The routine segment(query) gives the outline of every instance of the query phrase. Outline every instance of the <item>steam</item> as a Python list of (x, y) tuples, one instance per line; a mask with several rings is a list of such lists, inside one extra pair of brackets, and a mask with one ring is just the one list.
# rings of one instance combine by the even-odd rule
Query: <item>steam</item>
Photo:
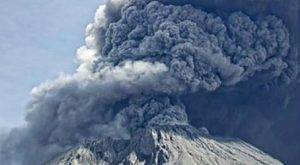
[[(88, 25), (86, 35), (86, 45), (78, 49), (77, 54), (79, 66), (76, 72), (72, 75), (64, 75), (53, 81), (44, 83), (32, 90), (32, 100), (29, 104), (29, 112), (26, 117), (27, 125), (22, 128), (17, 128), (11, 131), (3, 141), (0, 150), (0, 161), (9, 164), (41, 164), (65, 151), (87, 138), (111, 137), (118, 138), (129, 138), (136, 129), (156, 125), (180, 125), (189, 123), (185, 110), (186, 106), (189, 115), (205, 111), (205, 105), (194, 111), (192, 107), (193, 103), (179, 99), (183, 96), (213, 95), (225, 89), (228, 96), (232, 96), (229, 89), (233, 88), (238, 91), (251, 90), (264, 86), (270, 88), (294, 82), (298, 74), (297, 47), (292, 43), (297, 39), (291, 37), (290, 31), (294, 34), (295, 30), (292, 25), (288, 29), (282, 20), (275, 16), (270, 16), (260, 13), (254, 16), (251, 12), (242, 12), (244, 7), (237, 5), (241, 11), (232, 12), (227, 8), (222, 8), (226, 14), (211, 10), (210, 6), (217, 3), (196, 3), (199, 1), (172, 1), (132, 0), (128, 1), (114, 0), (108, 0), (105, 4), (100, 6), (96, 12), (94, 24)], [(203, 105), (205, 100), (198, 97), (199, 105)], [(197, 117), (193, 122), (197, 124)], [(252, 93), (246, 96), (253, 97)]]

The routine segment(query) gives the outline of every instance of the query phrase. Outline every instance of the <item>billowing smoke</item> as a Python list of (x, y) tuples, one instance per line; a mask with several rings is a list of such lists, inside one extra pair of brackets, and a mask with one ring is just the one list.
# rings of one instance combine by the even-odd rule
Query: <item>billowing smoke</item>
[[(237, 136), (242, 138), (289, 163), (294, 163), (300, 159), (288, 155), (300, 150), (300, 142), (295, 142), (297, 148), (291, 150), (288, 146), (279, 152), (273, 150), (284, 146), (285, 137), (295, 138), (300, 134), (297, 126), (297, 135), (284, 136), (275, 134), (285, 126), (276, 127), (276, 122), (287, 125), (292, 123), (280, 121), (280, 110), (288, 111), (293, 97), (282, 88), (292, 91), (293, 87), (297, 88), (298, 61), (297, 44), (299, 37), (297, 31), (299, 7), (296, 1), (251, 1), (236, 0), (229, 3), (225, 0), (206, 1), (132, 0), (110, 0), (99, 7), (95, 17), (95, 22), (87, 27), (86, 45), (78, 49), (78, 60), (80, 64), (75, 74), (61, 76), (57, 80), (45, 83), (33, 89), (31, 101), (28, 106), (29, 111), (26, 118), (27, 125), (13, 130), (4, 138), (0, 151), (0, 161), (6, 164), (19, 164), (30, 165), (41, 164), (76, 145), (87, 138), (111, 137), (116, 138), (129, 138), (136, 129), (150, 125), (189, 124), (188, 118), (194, 126), (206, 126), (213, 134)], [(269, 5), (277, 6), (278, 10), (268, 12)], [(300, 107), (296, 104), (291, 109), (294, 114), (300, 114), (295, 108)], [(282, 6), (290, 7), (289, 12), (283, 12)], [(294, 19), (290, 18), (290, 14), (295, 14)], [(282, 112), (288, 117), (288, 112)]]

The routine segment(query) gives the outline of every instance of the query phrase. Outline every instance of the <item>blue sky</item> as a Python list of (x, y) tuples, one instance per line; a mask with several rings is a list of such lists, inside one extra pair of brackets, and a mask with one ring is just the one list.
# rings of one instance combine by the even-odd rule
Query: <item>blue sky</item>
[(84, 36), (85, 28), (88, 23), (92, 22), (95, 11), (102, 0), (89, 0), (85, 1), (79, 0), (0, 0), (0, 129), (8, 128), (24, 124), (23, 118), (26, 112), (26, 104), (30, 98), (29, 93), (33, 87), (47, 80), (53, 79), (61, 73), (69, 73), (74, 71), (76, 67), (74, 60), (76, 49), (84, 43)]

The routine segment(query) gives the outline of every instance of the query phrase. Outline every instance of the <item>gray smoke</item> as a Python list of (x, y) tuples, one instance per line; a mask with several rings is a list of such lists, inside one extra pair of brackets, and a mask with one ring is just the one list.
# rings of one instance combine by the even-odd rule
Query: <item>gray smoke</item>
[[(29, 111), (26, 118), (27, 125), (22, 128), (17, 128), (11, 131), (4, 139), (0, 149), (0, 161), (9, 164), (19, 164), (30, 165), (41, 164), (88, 138), (110, 137), (119, 138), (130, 138), (132, 132), (139, 128), (157, 124), (188, 124), (188, 115), (192, 124), (199, 126), (207, 126), (212, 133), (223, 135), (229, 135), (241, 137), (261, 147), (286, 162), (293, 163), (300, 158), (290, 158), (285, 156), (295, 151), (287, 149), (280, 153), (271, 152), (274, 148), (285, 145), (269, 145), (264, 138), (268, 138), (280, 129), (270, 125), (278, 121), (273, 115), (278, 113), (269, 108), (288, 109), (290, 102), (285, 96), (289, 93), (281, 92), (283, 87), (290, 89), (295, 86), (298, 72), (298, 53), (299, 47), (295, 44), (299, 39), (297, 27), (300, 23), (289, 17), (293, 12), (298, 18), (299, 6), (296, 1), (291, 0), (286, 3), (279, 1), (256, 1), (251, 6), (250, 1), (235, 0), (228, 5), (228, 1), (224, 0), (207, 1), (131, 0), (127, 1), (117, 0), (110, 0), (100, 6), (95, 17), (95, 22), (87, 27), (86, 45), (78, 49), (78, 61), (80, 65), (74, 75), (65, 75), (54, 81), (43, 84), (32, 91), (33, 98), (28, 107)], [(267, 12), (267, 6), (272, 4), (280, 6), (278, 10)], [(284, 143), (284, 139), (277, 136), (272, 139), (274, 143)], [(272, 100), (280, 102), (284, 98), (283, 106), (273, 105)], [(290, 7), (289, 12), (283, 12), (282, 6)], [(281, 96), (271, 97), (274, 93)], [(252, 138), (259, 134), (259, 139)], [(265, 97), (272, 101), (264, 101)], [(249, 128), (254, 131), (244, 131)], [(258, 9), (254, 5), (260, 5)], [(265, 128), (256, 128), (261, 126)]]
[[(203, 89), (210, 91), (215, 90), (222, 85), (233, 85), (240, 81), (248, 79), (258, 72), (264, 72), (266, 81), (279, 77), (283, 81), (289, 81), (290, 75), (284, 74), (285, 70), (294, 69), (288, 64), (288, 60), (292, 55), (289, 51), (290, 45), (288, 31), (280, 19), (273, 16), (260, 17), (253, 21), (246, 15), (241, 12), (232, 13), (226, 19), (206, 13), (189, 5), (179, 6), (168, 6), (156, 1), (149, 2), (145, 1), (135, 1), (125, 5), (122, 10), (122, 16), (119, 21), (111, 24), (107, 29), (105, 42), (101, 53), (104, 59), (117, 65), (124, 60), (131, 60), (158, 61), (168, 66), (172, 75), (177, 78), (184, 84), (194, 90)], [(96, 62), (96, 73), (99, 67)]]
[(129, 138), (124, 127), (119, 122), (109, 123), (114, 119), (116, 114), (119, 109), (113, 107), (116, 103), (134, 96), (144, 95), (161, 92), (168, 93), (172, 93), (173, 88), (176, 88), (176, 81), (166, 75), (167, 68), (162, 64), (137, 61), (138, 62), (127, 62), (119, 66), (107, 66), (96, 74), (90, 75), (81, 75), (80, 73), (70, 76), (61, 77), (56, 81), (44, 84), (33, 90), (33, 99), (29, 106), (30, 112), (26, 115), (27, 126), (23, 128), (18, 128), (13, 130), (1, 148), (1, 156), (7, 161), (19, 161), (25, 164), (39, 164), (48, 160), (53, 156), (68, 149), (88, 137), (99, 137), (112, 136), (118, 138)]

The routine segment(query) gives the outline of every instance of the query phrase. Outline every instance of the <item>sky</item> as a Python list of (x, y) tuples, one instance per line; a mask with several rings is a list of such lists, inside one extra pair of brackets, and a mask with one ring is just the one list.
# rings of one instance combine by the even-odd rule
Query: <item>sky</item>
[(3, 130), (24, 124), (24, 118), (26, 111), (26, 105), (30, 98), (30, 92), (33, 87), (38, 85), (43, 82), (53, 79), (63, 73), (69, 73), (74, 71), (76, 67), (75, 59), (76, 49), (84, 44), (84, 38), (85, 28), (88, 23), (93, 22), (94, 12), (102, 0), (90, 0), (86, 1), (76, 0), (6, 0), (0, 0), (0, 99), (0, 130)]

